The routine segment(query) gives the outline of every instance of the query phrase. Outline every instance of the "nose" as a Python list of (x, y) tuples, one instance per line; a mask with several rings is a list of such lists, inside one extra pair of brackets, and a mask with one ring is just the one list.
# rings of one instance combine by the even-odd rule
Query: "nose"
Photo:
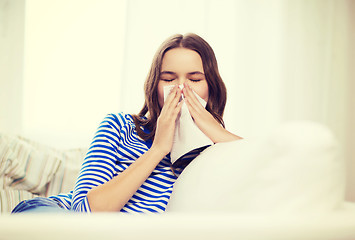
[(184, 77), (180, 77), (178, 83), (179, 85), (183, 84), (188, 80)]

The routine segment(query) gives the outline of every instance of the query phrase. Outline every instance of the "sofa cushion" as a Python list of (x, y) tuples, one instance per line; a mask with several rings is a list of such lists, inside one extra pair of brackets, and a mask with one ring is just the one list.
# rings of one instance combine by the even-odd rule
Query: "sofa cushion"
[(174, 189), (166, 211), (175, 212), (208, 212), (212, 211), (225, 212), (245, 212), (249, 213), (270, 212), (292, 212), (321, 211), (334, 209), (343, 202), (345, 185), (344, 170), (344, 161), (338, 154), (337, 144), (331, 132), (325, 127), (319, 124), (308, 122), (296, 122), (283, 125), (266, 137), (258, 139), (245, 139), (232, 142), (216, 144), (203, 152), (182, 172), (174, 186)]
[(46, 193), (45, 195), (46, 197), (63, 193), (67, 193), (73, 190), (76, 181), (80, 171), (82, 163), (86, 155), (87, 149), (83, 148), (78, 148), (74, 149), (62, 150), (62, 157), (63, 155), (62, 163), (59, 167), (57, 171), (54, 175), (52, 179), (48, 184)]
[(2, 135), (0, 137), (0, 177), (4, 178), (2, 188), (5, 189), (10, 188), (20, 190), (26, 190), (35, 194), (44, 194), (46, 191), (46, 185), (50, 182), (62, 163), (63, 157), (62, 153), (46, 146), (37, 143), (18, 136)]

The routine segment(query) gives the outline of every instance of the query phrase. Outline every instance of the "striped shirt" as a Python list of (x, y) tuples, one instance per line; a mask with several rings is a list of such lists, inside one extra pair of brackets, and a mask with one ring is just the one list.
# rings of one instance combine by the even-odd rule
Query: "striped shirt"
[[(142, 140), (137, 134), (132, 116), (128, 114), (108, 114), (101, 123), (90, 146), (83, 163), (73, 191), (67, 194), (61, 194), (49, 197), (59, 202), (58, 203), (64, 208), (72, 211), (85, 212), (91, 212), (87, 196), (88, 191), (97, 186), (109, 181), (129, 167), (134, 161), (148, 151), (152, 144), (152, 140), (146, 141)], [(173, 185), (185, 166), (194, 158), (198, 155), (201, 149), (191, 152), (175, 162), (172, 167), (169, 154), (163, 158), (150, 175), (137, 191), (121, 210), (121, 212), (164, 212), (173, 189)], [(143, 128), (143, 132), (148, 130)]]

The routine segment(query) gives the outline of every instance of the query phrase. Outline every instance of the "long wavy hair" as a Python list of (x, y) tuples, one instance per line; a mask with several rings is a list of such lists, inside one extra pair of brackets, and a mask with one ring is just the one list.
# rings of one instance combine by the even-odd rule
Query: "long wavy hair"
[[(178, 34), (170, 37), (161, 45), (154, 56), (150, 70), (144, 85), (145, 99), (143, 107), (138, 115), (133, 115), (133, 119), (135, 123), (137, 134), (144, 140), (154, 140), (157, 120), (161, 111), (158, 100), (158, 83), (160, 79), (160, 75), (162, 62), (165, 53), (170, 50), (176, 48), (186, 48), (197, 52), (201, 56), (204, 71), (209, 91), (208, 101), (205, 109), (210, 112), (217, 121), (224, 127), (223, 115), (226, 102), (226, 87), (219, 73), (217, 62), (213, 50), (205, 40), (196, 34), (189, 33), (185, 35)], [(144, 127), (148, 128), (149, 132), (143, 131)]]

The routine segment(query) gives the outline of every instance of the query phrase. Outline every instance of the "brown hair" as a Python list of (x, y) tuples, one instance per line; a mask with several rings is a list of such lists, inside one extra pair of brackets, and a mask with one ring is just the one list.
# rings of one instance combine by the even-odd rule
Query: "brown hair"
[[(138, 115), (132, 115), (136, 126), (137, 135), (146, 141), (150, 139), (153, 140), (154, 138), (156, 127), (156, 123), (161, 110), (158, 101), (158, 84), (160, 76), (162, 61), (165, 53), (171, 49), (180, 47), (190, 49), (195, 51), (201, 56), (204, 71), (209, 91), (209, 95), (206, 110), (210, 112), (219, 123), (224, 127), (224, 123), (222, 118), (226, 102), (226, 88), (220, 76), (217, 63), (214, 52), (208, 43), (198, 35), (190, 33), (185, 35), (178, 34), (170, 37), (163, 43), (157, 51), (153, 59), (152, 64), (144, 85), (145, 99), (144, 105)], [(148, 133), (144, 132), (142, 128), (143, 126), (147, 127), (151, 131)]]

